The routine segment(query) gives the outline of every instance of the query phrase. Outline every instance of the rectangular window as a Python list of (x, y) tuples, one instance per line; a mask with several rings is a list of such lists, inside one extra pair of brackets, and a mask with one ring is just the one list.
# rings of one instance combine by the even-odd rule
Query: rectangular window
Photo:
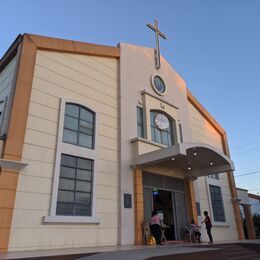
[(0, 117), (1, 117), (4, 107), (4, 100), (1, 100), (0, 103)]
[(212, 207), (214, 219), (214, 221), (223, 222), (225, 222), (225, 218), (223, 202), (222, 198), (221, 189), (221, 188), (217, 186), (209, 185), (210, 194)]
[(212, 174), (208, 175), (208, 178), (210, 178), (214, 179), (219, 180), (219, 175), (217, 174)]
[(91, 216), (92, 196), (92, 185), (93, 165), (93, 161), (91, 160), (73, 156), (64, 154), (62, 154), (61, 157), (60, 171), (58, 193), (56, 215), (69, 216)]
[(137, 123), (138, 137), (144, 138), (144, 123), (143, 108), (139, 107), (137, 107)]
[(5, 135), (7, 131), (7, 121), (8, 121), (7, 119), (9, 115), (8, 115), (10, 111), (7, 110), (9, 110), (7, 106), (8, 106), (8, 97), (6, 96), (5, 98), (0, 101), (0, 137), (5, 136)]
[(95, 146), (96, 132), (96, 128), (98, 124), (98, 114), (94, 109), (88, 108), (86, 102), (78, 103), (71, 100), (61, 99), (60, 105), (59, 126), (54, 173), (54, 177), (52, 193), (53, 193), (51, 202), (50, 215), (44, 217), (44, 223), (91, 223), (95, 224), (100, 223), (100, 218), (96, 217), (95, 204), (96, 206), (95, 189), (95, 163), (97, 160), (97, 147)]
[(181, 124), (179, 124), (179, 128), (180, 138), (180, 142), (183, 143), (183, 139), (182, 128)]
[(200, 216), (201, 216), (201, 212), (200, 203), (198, 202), (196, 202), (197, 215)]

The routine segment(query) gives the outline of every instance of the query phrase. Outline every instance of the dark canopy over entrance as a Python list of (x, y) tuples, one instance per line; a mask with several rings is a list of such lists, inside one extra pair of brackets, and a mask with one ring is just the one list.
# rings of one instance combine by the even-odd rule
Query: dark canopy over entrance
[(155, 165), (161, 165), (164, 167), (177, 167), (181, 169), (186, 172), (188, 172), (190, 176), (197, 177), (231, 171), (235, 170), (233, 161), (222, 152), (211, 146), (206, 144), (200, 143), (180, 143), (175, 145), (157, 150), (147, 153), (139, 155), (133, 162), (132, 166), (141, 166), (143, 167)]

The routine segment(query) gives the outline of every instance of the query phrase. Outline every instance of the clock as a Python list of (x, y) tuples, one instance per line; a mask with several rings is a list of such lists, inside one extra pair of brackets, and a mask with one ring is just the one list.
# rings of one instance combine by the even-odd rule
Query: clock
[(152, 86), (154, 90), (157, 94), (163, 96), (161, 95), (165, 95), (166, 91), (166, 87), (164, 82), (162, 78), (160, 76), (156, 75), (153, 74), (151, 78), (151, 80)]
[(155, 120), (154, 120), (156, 125), (160, 130), (164, 130), (168, 128), (169, 128), (169, 122), (168, 118), (163, 114), (159, 113), (155, 116)]

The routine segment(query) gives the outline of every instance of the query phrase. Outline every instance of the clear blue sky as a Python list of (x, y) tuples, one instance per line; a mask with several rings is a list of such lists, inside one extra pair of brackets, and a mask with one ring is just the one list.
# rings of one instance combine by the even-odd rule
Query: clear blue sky
[[(25, 32), (49, 36), (115, 46), (118, 42), (123, 42), (150, 47), (154, 47), (154, 35), (146, 26), (146, 22), (153, 22), (156, 16), (159, 20), (159, 27), (167, 36), (167, 40), (161, 40), (161, 53), (175, 69), (185, 80), (190, 90), (215, 118), (227, 132), (231, 154), (236, 166), (235, 176), (260, 170), (260, 40), (260, 0), (130, 0), (7, 0), (0, 0), (0, 58), (2, 56), (17, 35)], [(260, 173), (235, 178), (238, 186), (254, 193), (260, 192)]]

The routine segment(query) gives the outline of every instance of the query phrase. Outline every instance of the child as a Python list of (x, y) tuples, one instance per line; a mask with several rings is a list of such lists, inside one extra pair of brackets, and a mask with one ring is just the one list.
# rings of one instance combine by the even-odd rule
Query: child
[(196, 225), (194, 219), (192, 219), (191, 222), (190, 226), (193, 234), (196, 240), (200, 243), (201, 241), (201, 233), (198, 226)]

